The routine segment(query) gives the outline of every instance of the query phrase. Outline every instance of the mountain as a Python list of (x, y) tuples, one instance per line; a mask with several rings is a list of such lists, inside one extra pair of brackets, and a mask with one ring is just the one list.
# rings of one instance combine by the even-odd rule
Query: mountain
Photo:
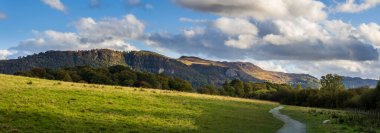
[[(205, 74), (209, 75), (209, 78), (218, 77), (225, 77), (220, 79), (228, 78), (229, 79), (240, 79), (244, 81), (263, 82), (267, 81), (270, 82), (282, 84), (283, 83), (287, 83), (293, 85), (301, 84), (304, 87), (319, 88), (319, 80), (311, 75), (303, 74), (297, 74), (277, 72), (267, 71), (251, 63), (247, 62), (221, 62), (206, 60), (196, 57), (183, 56), (177, 60), (179, 60), (185, 64)], [(215, 85), (225, 81), (219, 81), (214, 79), (213, 81)]]
[(368, 79), (364, 79), (357, 77), (343, 77), (343, 82), (346, 88), (356, 88), (360, 87), (367, 86), (371, 88), (375, 88), (378, 82), (378, 80)]
[[(222, 85), (227, 80), (239, 79), (244, 81), (261, 82), (287, 83), (293, 85), (301, 84), (304, 87), (316, 88), (320, 87), (319, 80), (311, 75), (305, 74), (300, 74), (276, 72), (264, 70), (261, 68), (249, 62), (224, 62), (207, 60), (196, 57), (187, 56), (183, 56), (178, 59), (171, 58), (149, 51), (135, 51), (123, 52), (104, 49), (95, 49), (97, 50), (75, 51), (49, 51), (24, 57), (18, 59), (4, 60), (0, 60), (0, 73), (12, 74), (19, 71), (23, 71), (38, 67), (43, 68), (58, 68), (80, 66), (87, 65), (93, 67), (107, 67), (115, 65), (123, 65), (128, 66), (138, 71), (142, 71), (163, 74), (183, 79), (189, 81), (195, 86), (200, 86), (209, 84), (218, 85)], [(355, 86), (356, 83), (361, 83), (360, 81), (348, 80), (347, 84), (355, 84), (349, 86)]]

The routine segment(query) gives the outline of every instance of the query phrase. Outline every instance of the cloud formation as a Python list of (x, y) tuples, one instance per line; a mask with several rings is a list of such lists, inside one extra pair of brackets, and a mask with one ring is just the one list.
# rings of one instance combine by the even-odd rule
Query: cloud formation
[(364, 0), (360, 3), (356, 3), (358, 2), (355, 0), (347, 0), (345, 1), (347, 2), (338, 4), (338, 5), (335, 10), (338, 12), (343, 12), (354, 13), (359, 12), (370, 9), (371, 8), (375, 7), (380, 4), (380, 0)]
[(198, 11), (214, 13), (222, 16), (235, 17), (250, 17), (261, 21), (273, 19), (290, 19), (299, 17), (303, 17), (314, 21), (326, 19), (327, 15), (324, 10), (325, 6), (322, 2), (313, 0), (253, 0), (255, 1), (247, 0), (174, 0), (178, 5)]
[(362, 24), (359, 26), (359, 30), (361, 35), (362, 36), (367, 40), (377, 46), (380, 47), (380, 25), (379, 25), (375, 23), (371, 23), (367, 24)]
[(49, 6), (54, 9), (58, 10), (59, 11), (66, 12), (67, 10), (64, 4), (59, 0), (41, 0), (43, 3)]
[(204, 25), (203, 29), (195, 28), (190, 28), (185, 30), (179, 34), (161, 33), (155, 33), (148, 35), (149, 44), (155, 46), (175, 51), (179, 53), (205, 55), (218, 58), (227, 59), (245, 59), (247, 58), (259, 60), (351, 60), (355, 61), (378, 60), (379, 54), (372, 44), (374, 44), (377, 38), (367, 32), (373, 33), (373, 29), (365, 28), (356, 28), (339, 20), (326, 20), (319, 23), (302, 18), (291, 20), (278, 20), (255, 24), (247, 19), (222, 17)]
[(143, 33), (144, 28), (144, 24), (133, 15), (129, 14), (124, 16), (120, 19), (114, 18), (105, 18), (97, 21), (91, 18), (83, 18), (78, 21), (75, 25), (77, 32), (60, 32), (51, 30), (47, 30), (42, 32), (34, 31), (34, 37), (20, 42), (19, 46), (12, 47), (7, 50), (15, 52), (10, 56), (14, 57), (22, 55), (46, 51), (49, 50), (80, 50), (91, 49), (106, 48), (125, 51), (138, 49), (129, 43), (128, 44), (128, 39), (137, 39), (141, 37)]

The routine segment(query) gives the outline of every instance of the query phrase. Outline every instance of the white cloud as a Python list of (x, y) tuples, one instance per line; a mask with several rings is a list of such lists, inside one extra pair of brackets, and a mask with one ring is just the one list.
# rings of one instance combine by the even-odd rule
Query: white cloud
[(335, 10), (338, 12), (345, 12), (354, 13), (359, 12), (370, 9), (371, 8), (375, 7), (380, 4), (380, 0), (363, 0), (362, 3), (357, 3), (356, 0), (347, 0), (345, 1), (347, 2), (338, 4), (338, 5)]
[(79, 33), (82, 37), (88, 38), (96, 40), (111, 39), (120, 39), (127, 38), (136, 39), (142, 36), (145, 26), (142, 22), (137, 19), (134, 15), (128, 14), (129, 15), (125, 15), (122, 19), (110, 18), (106, 18), (96, 22), (94, 19), (90, 18), (83, 18), (78, 21), (75, 25)]
[(227, 40), (225, 41), (225, 45), (230, 47), (242, 49), (247, 49), (251, 47), (257, 40), (256, 41), (256, 36), (248, 34), (244, 34), (242, 35), (238, 35), (237, 38), (233, 38), (231, 37)]
[(176, 3), (184, 7), (190, 8), (194, 10), (213, 13), (223, 16), (236, 17), (250, 17), (262, 21), (272, 19), (291, 19), (297, 17), (303, 17), (307, 19), (315, 21), (324, 20), (327, 15), (324, 10), (325, 6), (322, 2), (314, 0), (253, 0), (255, 1), (249, 0), (175, 0)]
[(235, 48), (244, 49), (250, 48), (255, 42), (258, 31), (257, 27), (246, 19), (238, 18), (231, 18), (223, 17), (216, 20), (212, 23), (212, 26), (228, 36), (228, 40), (225, 40), (224, 44), (227, 46)]
[(187, 29), (183, 30), (183, 33), (186, 38), (191, 38), (195, 36), (197, 36), (203, 34), (204, 34), (205, 30), (204, 32), (204, 29), (200, 28), (190, 28), (192, 29)]
[(249, 20), (238, 18), (229, 18), (223, 17), (218, 19), (213, 22), (213, 26), (215, 27), (224, 33), (225, 33), (232, 36), (234, 35), (247, 34), (257, 35), (258, 31), (258, 30), (255, 25), (248, 21)]
[(380, 47), (380, 25), (379, 25), (375, 23), (370, 23), (368, 24), (361, 24), (359, 27), (360, 35), (371, 43), (375, 45), (376, 46)]
[(59, 0), (42, 0), (43, 3), (49, 6), (50, 6), (50, 7), (63, 12), (67, 12), (65, 11), (67, 10), (64, 4)]
[(6, 19), (7, 17), (8, 16), (4, 13), (0, 12), (0, 21), (2, 19)]
[(357, 31), (355, 27), (354, 27), (350, 24), (346, 23), (341, 20), (330, 20), (328, 21), (324, 21), (322, 25), (323, 25), (326, 31), (332, 36), (344, 40), (342, 39), (346, 39), (352, 37), (352, 36), (357, 37)]
[(6, 50), (0, 50), (0, 60), (3, 60), (7, 58), (11, 53), (10, 51)]
[(292, 20), (277, 20), (273, 21), (274, 24), (278, 30), (278, 33), (273, 34), (269, 34), (263, 37), (264, 40), (273, 44), (280, 45), (288, 44), (297, 43), (305, 41), (315, 42), (316, 41), (325, 41), (327, 37), (327, 35), (322, 26), (317, 23), (308, 20), (303, 18), (296, 18)]
[(92, 49), (105, 48), (125, 51), (134, 50), (138, 49), (129, 43), (128, 44), (128, 39), (138, 39), (143, 33), (144, 28), (144, 24), (134, 16), (129, 14), (120, 19), (114, 18), (108, 18), (97, 21), (91, 18), (84, 18), (79, 20), (75, 26), (78, 32), (60, 32), (51, 30), (47, 30), (42, 32), (34, 31), (34, 37), (20, 42), (18, 46), (8, 49), (17, 52), (12, 54), (13, 57), (28, 54), (50, 50), (81, 50)]

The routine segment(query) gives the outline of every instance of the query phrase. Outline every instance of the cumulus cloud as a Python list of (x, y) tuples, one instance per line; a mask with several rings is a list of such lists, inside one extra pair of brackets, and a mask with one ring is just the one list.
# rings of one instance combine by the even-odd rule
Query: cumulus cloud
[(2, 19), (6, 19), (7, 17), (8, 16), (4, 13), (0, 12), (0, 21)]
[(375, 23), (370, 23), (368, 24), (361, 24), (359, 27), (359, 31), (360, 31), (359, 33), (366, 39), (370, 42), (379, 47), (380, 47), (380, 25), (379, 25)]
[(179, 5), (188, 8), (199, 11), (213, 13), (223, 16), (234, 17), (250, 17), (261, 21), (273, 19), (290, 19), (298, 17), (303, 17), (312, 20), (316, 21), (325, 19), (327, 15), (324, 10), (325, 6), (322, 2), (313, 0), (256, 0), (254, 1), (246, 0), (188, 0), (174, 0)]
[(120, 39), (128, 37), (126, 38), (136, 39), (140, 37), (142, 35), (145, 28), (144, 24), (133, 15), (129, 14), (120, 19), (114, 18), (105, 18), (99, 21), (98, 22), (91, 18), (83, 18), (78, 21), (75, 25), (79, 33), (82, 37), (93, 39), (95, 39), (90, 41), (93, 41), (107, 39)]
[(371, 8), (375, 7), (380, 4), (380, 0), (364, 0), (360, 3), (356, 3), (358, 2), (355, 0), (347, 0), (345, 1), (347, 2), (338, 4), (338, 5), (335, 10), (338, 12), (345, 12), (354, 13), (359, 12), (370, 9)]
[(80, 50), (91, 49), (106, 48), (125, 51), (138, 49), (129, 43), (128, 44), (128, 39), (136, 39), (142, 36), (144, 28), (144, 24), (134, 16), (129, 14), (125, 16), (120, 19), (114, 18), (108, 18), (102, 19), (97, 21), (91, 18), (83, 18), (78, 21), (75, 25), (77, 32), (60, 32), (51, 30), (47, 30), (42, 32), (34, 31), (34, 37), (20, 42), (18, 46), (12, 47), (8, 50), (16, 51), (16, 53), (12, 54), (12, 57), (39, 52), (50, 50)]
[[(328, 35), (325, 32), (323, 28), (320, 24), (313, 22), (303, 18), (294, 18), (296, 19), (288, 20), (274, 20), (273, 23), (274, 25), (277, 29), (278, 33), (272, 33), (264, 36), (264, 40), (272, 44), (279, 45), (289, 44), (302, 42), (307, 40), (311, 42), (310, 44), (312, 44), (312, 42), (320, 41), (324, 41), (326, 40)], [(307, 42), (306, 45), (308, 44)]]
[(188, 33), (184, 32), (180, 34), (160, 33), (154, 33), (147, 36), (148, 40), (155, 46), (175, 51), (179, 53), (206, 55), (212, 57), (228, 59), (242, 59), (249, 58), (259, 60), (351, 60), (356, 61), (377, 60), (379, 56), (378, 52), (374, 46), (365, 39), (361, 34), (366, 33), (350, 25), (339, 20), (326, 20), (320, 23), (315, 22), (307, 19), (301, 18), (290, 20), (282, 20), (266, 21), (266, 24), (255, 24), (246, 19), (240, 18), (230, 18), (222, 17), (215, 20), (209, 24), (205, 24), (201, 34), (192, 34), (190, 39)]
[(50, 7), (63, 12), (67, 12), (65, 11), (67, 10), (64, 4), (59, 0), (42, 0), (43, 3), (49, 6), (50, 6)]

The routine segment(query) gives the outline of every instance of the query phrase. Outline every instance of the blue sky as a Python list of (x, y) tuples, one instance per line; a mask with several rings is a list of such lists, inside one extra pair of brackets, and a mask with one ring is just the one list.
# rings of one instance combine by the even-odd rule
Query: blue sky
[(336, 73), (349, 76), (359, 76), (369, 78), (377, 78), (376, 73), (380, 73), (379, 49), (380, 43), (380, 18), (378, 14), (380, 10), (380, 0), (260, 0), (254, 1), (238, 0), (234, 1), (226, 0), (73, 0), (28, 0), (24, 1), (6, 0), (0, 0), (0, 59), (9, 59), (28, 54), (50, 50), (68, 50), (102, 48), (108, 48), (118, 50), (151, 50), (172, 57), (177, 57), (183, 55), (194, 55), (209, 59), (235, 61), (248, 61), (270, 70), (299, 73), (307, 73), (318, 76), (328, 73)]
[(215, 16), (208, 14), (196, 12), (179, 7), (169, 0), (161, 0), (163, 1), (151, 0), (141, 1), (141, 3), (150, 4), (153, 8), (147, 8), (142, 5), (128, 5), (127, 1), (119, 0), (100, 0), (100, 7), (95, 8), (91, 7), (91, 0), (62, 0), (68, 11), (65, 13), (51, 8), (39, 0), (30, 0), (21, 2), (12, 0), (0, 0), (0, 11), (7, 14), (7, 19), (0, 21), (0, 34), (1, 38), (0, 43), (1, 44), (0, 48), (4, 49), (18, 44), (20, 40), (23, 40), (32, 36), (31, 35), (33, 30), (55, 30), (65, 32), (73, 32), (75, 30), (72, 24), (79, 19), (85, 17), (91, 17), (95, 19), (99, 19), (105, 17), (120, 17), (127, 14), (134, 14), (147, 25), (146, 31), (150, 32), (159, 31), (163, 31), (178, 32), (178, 29), (189, 25), (189, 23), (181, 23), (177, 20), (182, 17), (197, 18), (208, 19), (215, 18)]

